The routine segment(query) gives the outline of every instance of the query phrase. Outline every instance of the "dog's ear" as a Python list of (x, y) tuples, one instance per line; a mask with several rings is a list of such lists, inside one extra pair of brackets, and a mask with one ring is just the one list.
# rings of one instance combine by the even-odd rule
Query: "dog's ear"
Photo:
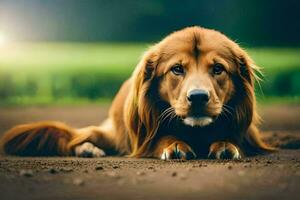
[(238, 69), (237, 69), (240, 76), (245, 81), (247, 81), (253, 88), (256, 81), (260, 81), (260, 79), (258, 75), (261, 75), (260, 67), (256, 65), (252, 59), (245, 50), (241, 49), (239, 49), (237, 55), (235, 56)]
[(157, 130), (158, 124), (158, 117), (159, 113), (154, 104), (157, 97), (157, 95), (153, 95), (155, 88), (155, 76), (157, 67), (159, 63), (159, 54), (155, 46), (148, 51), (144, 55), (141, 60), (138, 64), (132, 76), (130, 93), (128, 98), (128, 102), (126, 108), (126, 114), (125, 121), (130, 139), (131, 143), (131, 156), (137, 157), (148, 156), (144, 154), (149, 151), (148, 150), (150, 146), (151, 140), (154, 136)]
[(254, 155), (260, 152), (267, 152), (273, 149), (267, 146), (260, 138), (259, 129), (258, 131), (257, 125), (260, 120), (260, 118), (256, 110), (255, 85), (255, 81), (259, 81), (259, 77), (255, 74), (260, 73), (259, 68), (253, 61), (250, 57), (247, 52), (236, 45), (235, 48), (232, 48), (232, 53), (233, 59), (236, 65), (236, 71), (233, 76), (233, 80), (235, 89), (235, 93), (232, 98), (230, 103), (233, 108), (233, 119), (231, 128), (235, 133), (236, 140), (240, 146), (247, 155)]
[(235, 79), (235, 87), (237, 95), (236, 101), (235, 114), (235, 119), (233, 123), (237, 124), (237, 128), (239, 129), (240, 147), (242, 148), (246, 155), (255, 155), (263, 153), (276, 151), (275, 149), (264, 143), (261, 138), (259, 130), (257, 126), (260, 120), (260, 118), (256, 110), (255, 86), (255, 82), (260, 81), (260, 77), (256, 74), (262, 75), (259, 68), (250, 57), (247, 52), (241, 49), (237, 49), (235, 52), (235, 58), (237, 66), (237, 76)]
[(242, 49), (236, 45), (235, 48), (232, 49), (233, 59), (236, 65), (236, 72), (233, 76), (234, 85), (235, 89), (235, 96), (232, 100), (233, 105), (231, 105), (235, 107), (234, 121), (233, 121), (235, 129), (236, 129), (241, 133), (245, 132), (251, 124), (258, 122), (259, 118), (258, 114), (256, 112), (255, 86), (255, 80), (258, 80), (256, 73), (259, 72), (259, 67), (255, 64), (246, 51)]

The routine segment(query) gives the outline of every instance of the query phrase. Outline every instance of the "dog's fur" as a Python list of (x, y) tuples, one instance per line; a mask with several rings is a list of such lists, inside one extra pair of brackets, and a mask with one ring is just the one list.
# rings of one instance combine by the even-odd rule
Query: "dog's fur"
[[(94, 153), (100, 148), (109, 154), (128, 155), (134, 157), (153, 157), (165, 159), (179, 158), (186, 159), (198, 157), (199, 158), (238, 158), (274, 150), (260, 140), (257, 126), (259, 119), (255, 106), (254, 83), (258, 69), (247, 53), (234, 42), (219, 32), (199, 27), (191, 27), (173, 33), (149, 49), (141, 59), (132, 75), (123, 85), (112, 103), (108, 119), (99, 126), (93, 126), (81, 129), (73, 129), (59, 122), (44, 122), (17, 126), (5, 133), (1, 140), (1, 146), (6, 154), (25, 156), (58, 155), (100, 156)], [(190, 113), (194, 112), (186, 99), (187, 94), (193, 89), (201, 89), (208, 92), (209, 100), (207, 104), (201, 111), (202, 117), (195, 117)], [(90, 142), (89, 149), (77, 150), (86, 142)], [(220, 70), (220, 65), (222, 71), (214, 74), (214, 70)], [(174, 72), (176, 65), (180, 73)], [(214, 68), (217, 62), (219, 69)]]

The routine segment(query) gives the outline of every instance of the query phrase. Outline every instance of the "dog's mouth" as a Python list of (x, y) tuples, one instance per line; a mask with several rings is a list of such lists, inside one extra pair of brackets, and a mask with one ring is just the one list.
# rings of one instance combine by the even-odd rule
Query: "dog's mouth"
[(214, 118), (209, 116), (199, 115), (189, 115), (191, 116), (187, 116), (183, 118), (184, 125), (185, 124), (193, 127), (197, 126), (202, 127), (206, 126), (210, 124), (214, 121)]
[(181, 113), (179, 108), (176, 113), (176, 108), (175, 111), (176, 115), (179, 116), (184, 124), (193, 127), (204, 127), (209, 125), (213, 123), (217, 118), (219, 114), (219, 111), (216, 109), (206, 109), (208, 108), (194, 109), (191, 108), (187, 109), (182, 112)]

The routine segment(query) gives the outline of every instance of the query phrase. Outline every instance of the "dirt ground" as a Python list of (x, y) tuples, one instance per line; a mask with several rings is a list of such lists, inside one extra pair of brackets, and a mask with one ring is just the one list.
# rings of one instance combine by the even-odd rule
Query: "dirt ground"
[[(0, 156), (0, 199), (106, 199), (110, 200), (115, 199), (282, 199), (299, 199), (300, 179), (300, 105), (288, 106), (278, 106), (260, 106), (259, 110), (264, 120), (262, 127), (266, 141), (282, 148), (279, 152), (273, 154), (248, 158), (238, 161), (221, 161), (207, 160), (181, 161), (163, 161), (151, 159), (135, 159), (111, 157), (93, 159), (89, 158), (77, 158), (73, 157), (63, 158), (25, 158)], [(48, 107), (22, 107), (0, 108), (0, 133), (17, 124), (42, 120), (60, 120), (76, 127), (98, 124), (106, 115), (108, 106), (92, 106)]]

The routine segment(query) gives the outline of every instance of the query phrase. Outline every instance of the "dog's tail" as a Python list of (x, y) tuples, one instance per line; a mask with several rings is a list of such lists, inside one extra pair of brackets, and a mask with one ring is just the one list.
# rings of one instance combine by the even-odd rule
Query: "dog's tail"
[(244, 139), (241, 146), (244, 150), (244, 152), (246, 155), (247, 156), (252, 156), (257, 155), (270, 153), (275, 152), (279, 149), (276, 148), (271, 146), (263, 141), (261, 137), (261, 134), (258, 129), (254, 126), (250, 126), (250, 127), (245, 138)]
[(0, 147), (3, 152), (8, 155), (27, 156), (63, 156), (72, 155), (72, 150), (70, 146), (69, 147), (69, 142), (77, 135), (76, 130), (70, 127), (65, 124), (60, 122), (50, 121), (46, 121), (44, 122), (40, 122), (28, 124), (19, 125), (14, 127), (5, 133), (0, 140)]

